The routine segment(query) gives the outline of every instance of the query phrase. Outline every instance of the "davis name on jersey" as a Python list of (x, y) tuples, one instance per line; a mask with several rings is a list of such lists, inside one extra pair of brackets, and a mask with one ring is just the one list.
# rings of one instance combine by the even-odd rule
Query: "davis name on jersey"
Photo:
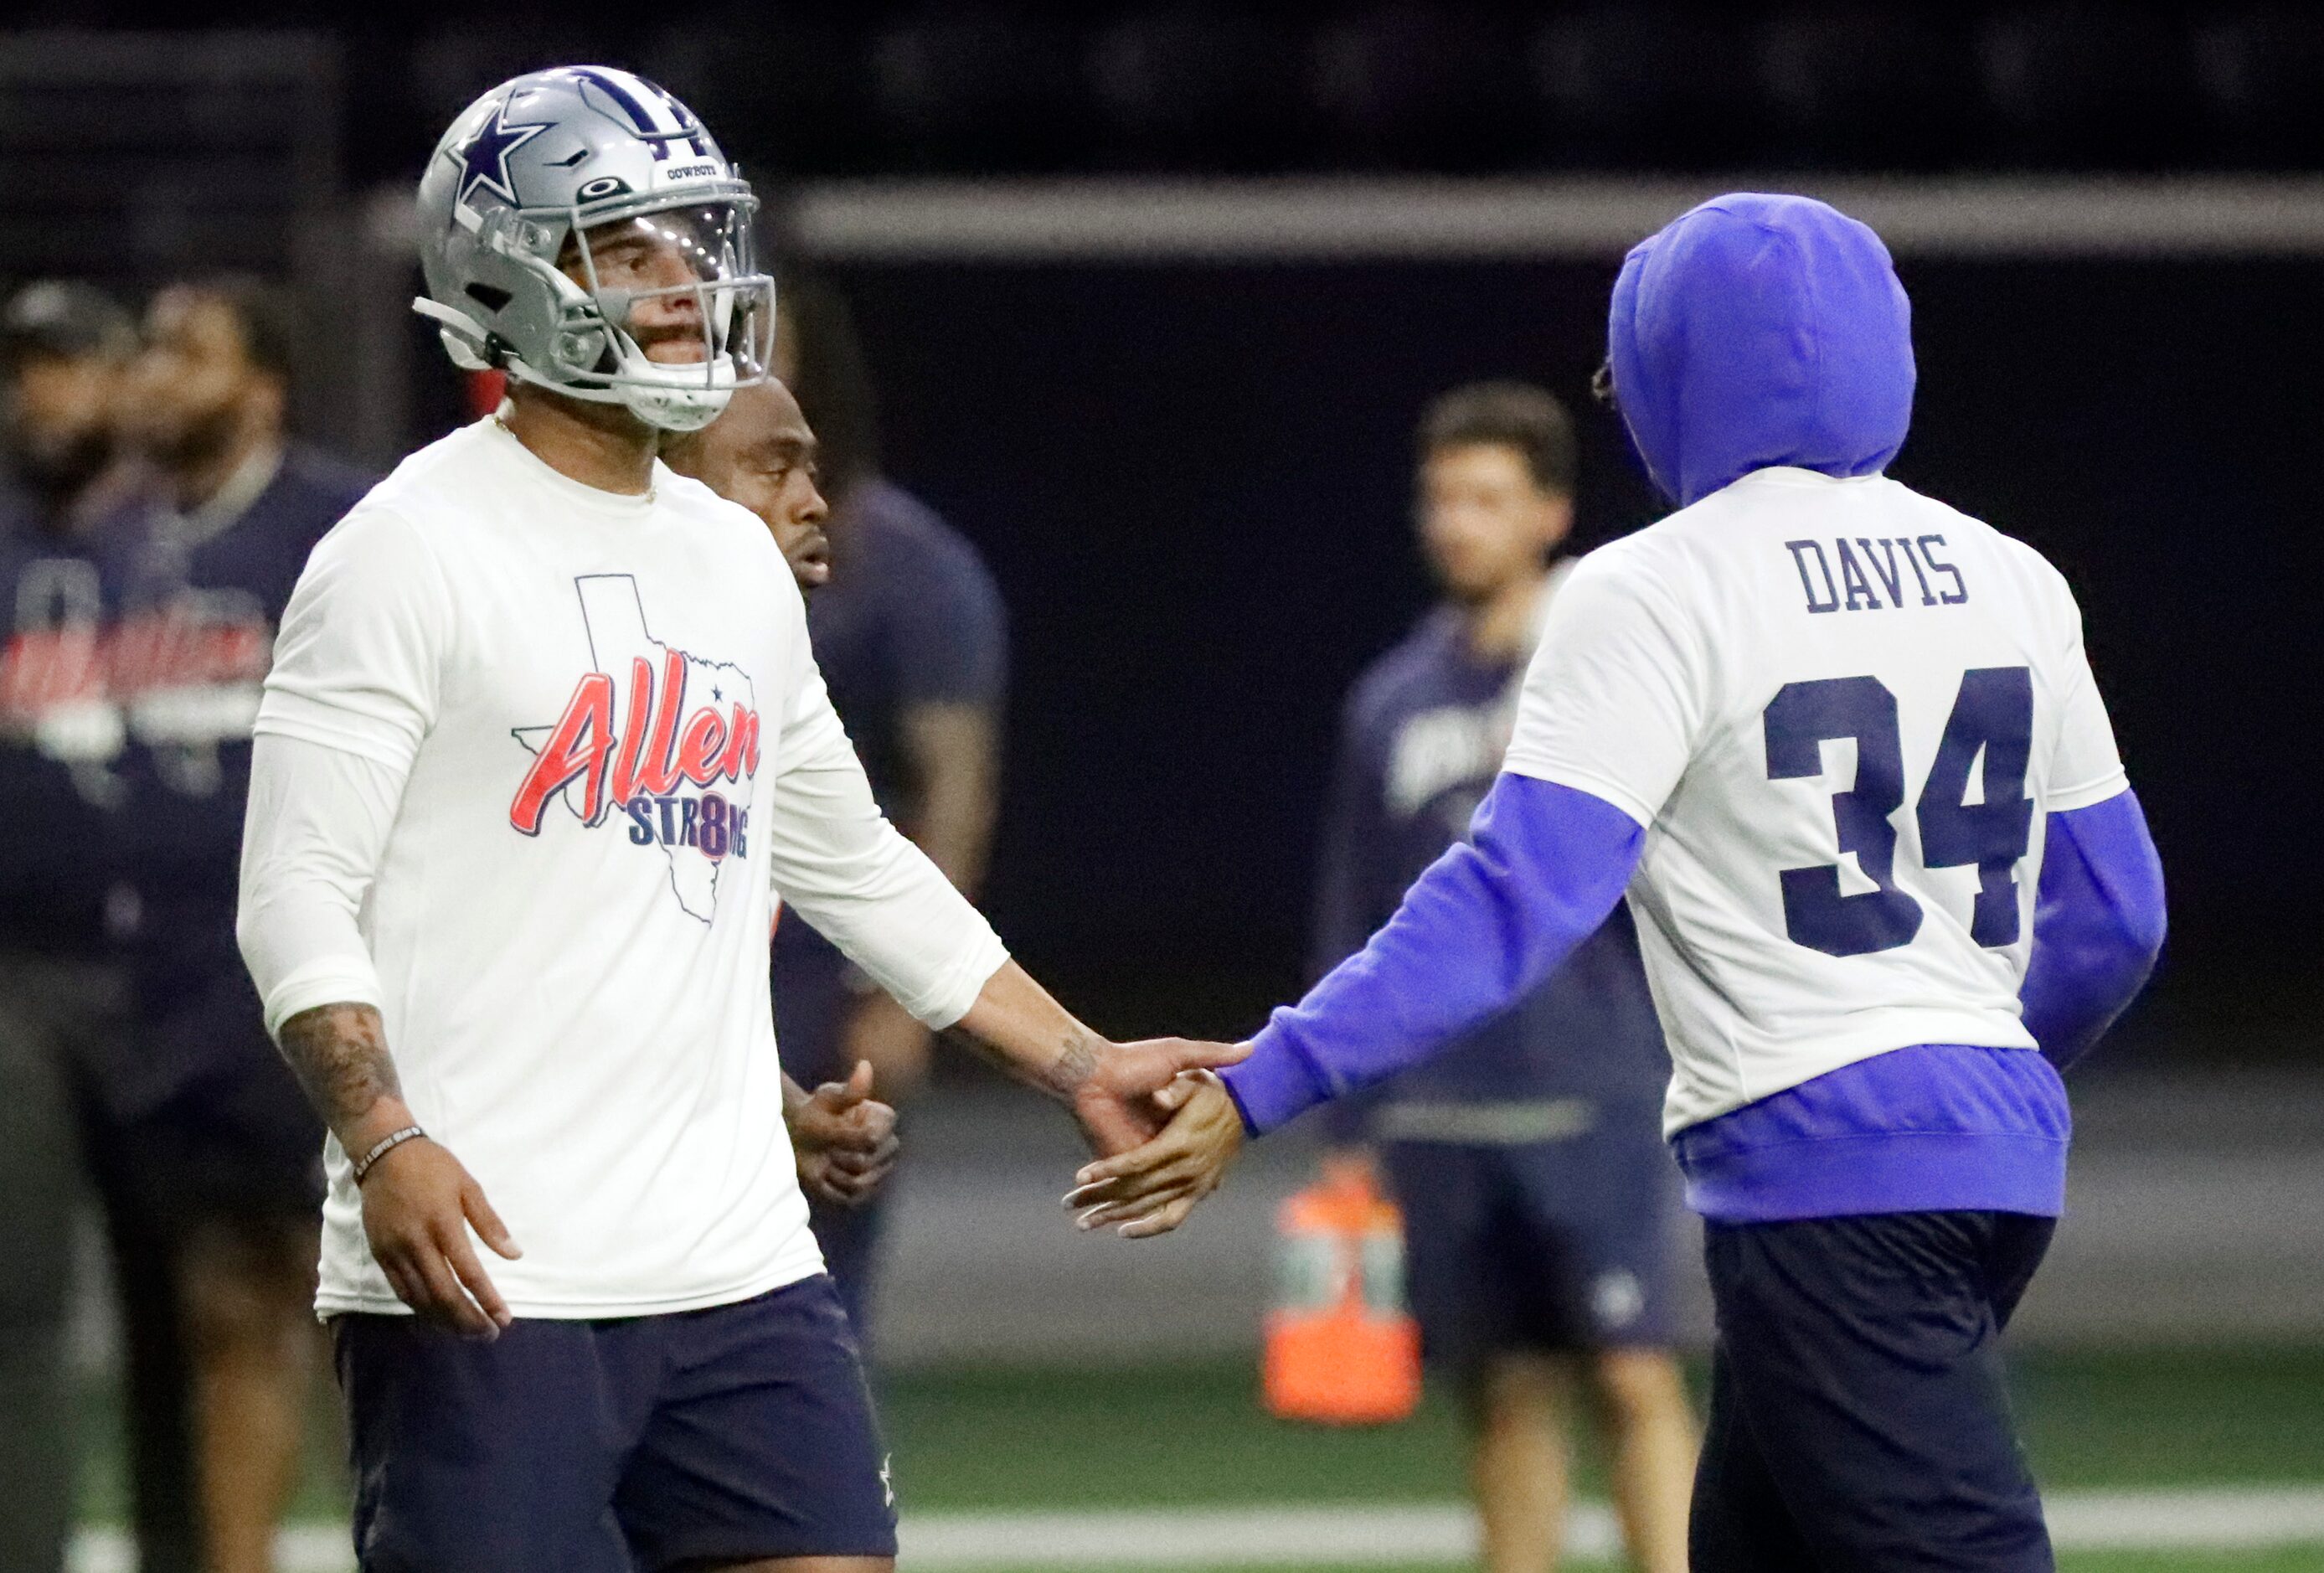
[[(2031, 1049), (2017, 1010), (2042, 858), (2041, 815), (2119, 792), (2123, 773), (2092, 684), (2073, 601), (2055, 570), (2023, 544), (1882, 477), (1832, 478), (1794, 467), (1766, 467), (1585, 560), (1564, 591), (1529, 680), (1507, 767), (1590, 792), (1650, 829), (1628, 896), (1674, 1061), (1669, 1126), (1682, 1129), (1877, 1052), (1925, 1042)], [(1852, 615), (1844, 574), (1832, 606), (1817, 576), (1804, 596), (1800, 564), (1868, 559), (1875, 565)], [(1924, 605), (1898, 547), (1899, 597), (1889, 598), (1880, 541), (1912, 542), (1915, 560), (1945, 562)]]
[(551, 801), (560, 800), (584, 828), (603, 828), (618, 807), (631, 844), (659, 848), (669, 865), (672, 893), (683, 911), (707, 923), (715, 915), (721, 872), (728, 857), (747, 858), (750, 786), (760, 764), (761, 723), (751, 677), (734, 663), (714, 662), (656, 640), (649, 631), (633, 575), (580, 576), (574, 581), (595, 665), (577, 679), (564, 712), (554, 724), (514, 728), (515, 739), (534, 756), (510, 804), (510, 825), (526, 836), (540, 836)]
[(1836, 537), (1830, 544), (1812, 538), (1784, 542), (1794, 558), (1810, 614), (1902, 608), (1910, 589), (1917, 589), (1917, 604), (1925, 606), (1960, 605), (1969, 599), (1968, 587), (1958, 567), (1938, 554), (1947, 547), (1944, 535), (1932, 532), (1916, 537), (1856, 537), (1853, 549), (1848, 537)]
[(1874, 1056), (1920, 1044), (2032, 1050), (2020, 1004), (2043, 860), (2044, 816), (2098, 802), (2127, 787), (2065, 580), (2031, 548), (1882, 474), (1905, 439), (1914, 383), (1908, 304), (1876, 236), (1826, 208), (1742, 193), (1708, 205), (1627, 261), (1609, 319), (1609, 353), (1621, 412), (1643, 461), (1680, 510), (1586, 558), (1566, 585), (1527, 680), (1507, 768), (1586, 793), (1621, 810), (1646, 833), (1628, 896), (1674, 1067), (1665, 1126), (1674, 1133)]

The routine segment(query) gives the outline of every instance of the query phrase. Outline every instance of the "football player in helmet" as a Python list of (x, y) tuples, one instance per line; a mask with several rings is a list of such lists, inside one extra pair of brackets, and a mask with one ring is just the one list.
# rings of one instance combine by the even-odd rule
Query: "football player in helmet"
[(754, 270), (751, 223), (757, 200), (700, 123), (678, 101), (644, 79), (613, 69), (584, 67), (532, 74), (484, 95), (447, 131), (420, 186), (425, 295), (414, 309), (438, 323), (446, 350), (463, 369), (502, 369), (512, 379), (589, 403), (623, 407), (651, 428), (690, 432), (715, 420), (735, 388), (766, 376), (773, 333), (772, 279)]
[(1159, 1128), (1152, 1094), (1185, 1069), (1240, 1055), (1106, 1043), (1026, 975), (939, 869), (882, 819), (812, 659), (800, 590), (761, 522), (657, 459), (668, 434), (698, 429), (765, 372), (772, 289), (750, 259), (751, 194), (698, 121), (668, 93), (624, 71), (578, 66), (522, 76), (478, 99), (438, 144), (421, 187), (428, 314), (456, 363), (509, 374), (508, 403), (410, 458), (317, 547), (290, 601), (258, 718), (237, 934), (277, 1040), (330, 1129), (320, 1292), (351, 1413), (358, 1555), (370, 1573), (877, 1573), (893, 1566), (893, 1500), (855, 1345), (807, 1220), (765, 985), (773, 891), (929, 1027), (955, 1027), (1072, 1109), (1094, 1147), (1119, 1152)]

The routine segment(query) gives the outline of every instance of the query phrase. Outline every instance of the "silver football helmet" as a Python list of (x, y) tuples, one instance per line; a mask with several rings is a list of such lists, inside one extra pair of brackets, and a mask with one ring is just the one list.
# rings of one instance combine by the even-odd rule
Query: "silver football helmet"
[(612, 68), (576, 66), (529, 73), (489, 90), (459, 116), (438, 143), (419, 189), (426, 294), (413, 309), (436, 322), (452, 361), (468, 370), (493, 368), (578, 399), (624, 404), (652, 427), (696, 430), (717, 417), (733, 391), (767, 376), (774, 327), (772, 280), (754, 269), (751, 222), (757, 200), (697, 119), (672, 96), (638, 76)]

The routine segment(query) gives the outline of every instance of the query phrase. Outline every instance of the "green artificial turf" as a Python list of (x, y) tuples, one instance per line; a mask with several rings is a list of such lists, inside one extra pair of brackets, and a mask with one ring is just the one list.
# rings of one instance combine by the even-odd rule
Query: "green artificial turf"
[[(1452, 1407), (1434, 1394), (1415, 1419), (1397, 1426), (1346, 1430), (1272, 1421), (1258, 1409), (1248, 1367), (1212, 1365), (1139, 1370), (902, 1374), (883, 1383), (883, 1408), (901, 1499), (915, 1511), (1253, 1502), (1415, 1501), (1456, 1497), (1463, 1491), (1461, 1427)], [(2015, 1384), (2021, 1427), (2040, 1478), (2057, 1487), (2324, 1483), (2324, 1350), (2255, 1349), (2034, 1355), (2019, 1361)], [(1600, 1476), (1585, 1445), (1578, 1477), (1584, 1494), (1600, 1494)]]
[[(1455, 1500), (1463, 1491), (1462, 1426), (1452, 1406), (1434, 1393), (1415, 1419), (1396, 1426), (1342, 1430), (1274, 1421), (1258, 1409), (1251, 1368), (1239, 1363), (1106, 1370), (983, 1370), (892, 1373), (879, 1383), (899, 1499), (907, 1513), (1354, 1502), (1386, 1504)], [(2022, 1429), (2043, 1484), (2061, 1489), (2324, 1484), (2324, 1350), (2241, 1349), (2027, 1355), (2018, 1362), (2014, 1383)], [(2324, 1573), (2324, 1547), (2269, 1552), (2067, 1553), (2061, 1573)], [(97, 1386), (83, 1408), (88, 1521), (119, 1523), (125, 1504), (112, 1392)], [(330, 1395), (319, 1393), (297, 1514), (304, 1519), (339, 1519), (346, 1495)], [(1585, 1444), (1577, 1470), (1580, 1493), (1603, 1499), (1602, 1475)], [(1323, 1565), (1270, 1573), (1338, 1573)]]
[(2045, 1485), (2126, 1487), (2235, 1484), (2324, 1484), (2324, 1348), (2244, 1348), (2236, 1349), (2037, 1356), (2018, 1362), (2014, 1386), (2022, 1431), (2039, 1477)]

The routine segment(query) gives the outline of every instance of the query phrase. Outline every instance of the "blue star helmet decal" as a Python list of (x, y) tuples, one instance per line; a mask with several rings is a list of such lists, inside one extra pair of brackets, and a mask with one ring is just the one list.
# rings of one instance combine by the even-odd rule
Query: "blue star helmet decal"
[(507, 101), (503, 99), (469, 141), (456, 152), (464, 168), (456, 200), (464, 207), (479, 186), (494, 192), (513, 206), (520, 205), (506, 168), (509, 154), (554, 125), (549, 123), (512, 125), (506, 121)]

